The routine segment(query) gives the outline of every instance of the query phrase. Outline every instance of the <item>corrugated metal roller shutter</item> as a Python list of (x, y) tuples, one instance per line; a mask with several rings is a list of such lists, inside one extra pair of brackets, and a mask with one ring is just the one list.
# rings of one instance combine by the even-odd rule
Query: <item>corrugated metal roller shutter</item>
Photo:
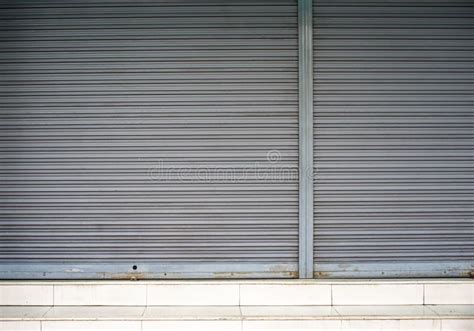
[(240, 276), (287, 277), (295, 275), (298, 245), (297, 151), (298, 147), (297, 62), (297, 1), (286, 0), (176, 1), (25, 1), (1, 1), (0, 18), (0, 103), (1, 111), (0, 256), (2, 277), (144, 277), (225, 277)]
[(315, 270), (318, 277), (369, 276), (449, 276), (466, 275), (474, 266), (473, 148), (474, 136), (474, 2), (468, 1), (315, 0), (314, 5), (314, 35), (315, 179)]

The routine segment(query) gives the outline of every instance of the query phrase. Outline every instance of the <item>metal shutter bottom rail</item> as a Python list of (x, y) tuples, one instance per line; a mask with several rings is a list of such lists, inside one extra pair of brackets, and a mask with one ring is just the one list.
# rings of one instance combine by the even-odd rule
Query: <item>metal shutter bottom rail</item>
[(0, 278), (82, 278), (293, 277), (297, 276), (298, 232), (298, 179), (297, 1), (181, 1), (175, 4), (161, 1), (139, 3), (118, 1), (57, 2), (45, 0), (22, 4), (1, 4), (0, 65)]
[(335, 277), (466, 276), (474, 267), (474, 145), (474, 33), (474, 7), (471, 1), (416, 1), (392, 3), (388, 1), (316, 0), (314, 4), (314, 134), (315, 192), (314, 255), (316, 277)]
[(32, 262), (10, 263), (0, 263), (0, 275), (2, 279), (75, 279), (79, 280), (92, 279), (134, 280), (147, 279), (211, 279), (216, 278), (221, 279), (264, 278), (294, 278), (298, 276), (297, 266), (287, 263), (280, 264), (276, 263), (208, 262), (164, 262), (156, 263), (145, 261), (141, 263), (136, 263), (137, 269), (133, 269), (133, 265), (126, 262), (75, 262), (53, 263), (49, 262), (43, 263)]

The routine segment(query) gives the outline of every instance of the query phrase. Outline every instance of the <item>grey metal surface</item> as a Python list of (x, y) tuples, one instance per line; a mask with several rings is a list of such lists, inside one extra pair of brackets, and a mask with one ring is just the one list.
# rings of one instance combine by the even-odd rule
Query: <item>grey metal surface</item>
[[(128, 275), (134, 264), (149, 277), (165, 277), (167, 265), (176, 277), (226, 277), (234, 271), (242, 277), (295, 277), (298, 258), (298, 99), (297, 0), (165, 1), (0, 1), (0, 254), (0, 278), (44, 277), (81, 278), (81, 266), (88, 265), (87, 275)], [(208, 266), (207, 271), (192, 272), (199, 263)], [(20, 272), (10, 272), (13, 264)]]
[(209, 262), (205, 261), (193, 262), (155, 262), (143, 261), (143, 263), (130, 264), (130, 262), (124, 261), (115, 262), (110, 261), (103, 261), (39, 262), (18, 262), (12, 263), (6, 262), (0, 264), (0, 279), (105, 279), (128, 280), (163, 279), (197, 279), (202, 278), (207, 279), (220, 278), (231, 279), (254, 278), (295, 278), (298, 274), (298, 263), (285, 263), (279, 264), (275, 263), (229, 262)]
[(313, 79), (312, 22), (312, 0), (299, 0), (298, 4), (299, 42), (299, 124), (299, 227), (300, 231), (299, 252), (299, 278), (313, 278), (313, 178), (312, 174), (313, 164)]
[(314, 5), (314, 88), (315, 238), (315, 277), (336, 277), (467, 276), (474, 264), (474, 56), (474, 3), (470, 1), (445, 1), (433, 0), (399, 1), (315, 0)]

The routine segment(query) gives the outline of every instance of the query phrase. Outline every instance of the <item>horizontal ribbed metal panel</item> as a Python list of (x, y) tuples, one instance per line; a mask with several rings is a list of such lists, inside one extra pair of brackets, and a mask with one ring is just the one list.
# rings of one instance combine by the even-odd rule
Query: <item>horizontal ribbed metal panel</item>
[(298, 203), (297, 4), (292, 0), (170, 1), (28, 1), (2, 1), (0, 11), (0, 137), (1, 141), (0, 196), (0, 263), (23, 264), (23, 269), (34, 273), (48, 272), (48, 264), (67, 262), (72, 271), (77, 264), (93, 273), (111, 272), (100, 277), (116, 277), (136, 264), (146, 277), (158, 277), (172, 271), (175, 276), (182, 277), (180, 272), (197, 273), (196, 262), (206, 265), (206, 277), (229, 275), (245, 270), (248, 276), (255, 270), (268, 270), (268, 277), (296, 271), (298, 244)]
[(314, 5), (314, 119), (315, 207), (314, 250), (316, 275), (320, 277), (365, 276), (451, 276), (466, 275), (470, 268), (474, 268), (474, 162), (474, 2), (468, 1), (315, 0)]

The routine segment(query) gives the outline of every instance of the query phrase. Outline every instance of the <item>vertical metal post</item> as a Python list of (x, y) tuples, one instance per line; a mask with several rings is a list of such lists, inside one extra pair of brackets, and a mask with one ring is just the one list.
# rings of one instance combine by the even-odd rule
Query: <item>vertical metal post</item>
[(313, 278), (313, 170), (313, 69), (312, 28), (312, 0), (298, 0), (298, 26), (299, 42), (298, 46), (299, 72), (299, 278)]

